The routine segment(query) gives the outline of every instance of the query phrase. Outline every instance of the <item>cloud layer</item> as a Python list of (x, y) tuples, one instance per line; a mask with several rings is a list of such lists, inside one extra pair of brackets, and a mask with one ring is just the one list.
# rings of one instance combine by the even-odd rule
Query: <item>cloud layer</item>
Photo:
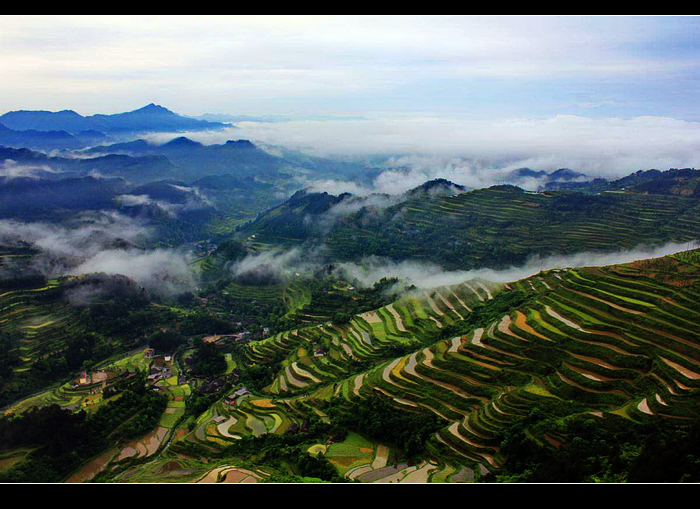
[(34, 258), (32, 268), (49, 277), (99, 272), (123, 275), (133, 279), (148, 290), (158, 295), (171, 296), (194, 288), (196, 284), (196, 275), (188, 264), (189, 260), (183, 252), (173, 249), (144, 250), (136, 246), (146, 242), (152, 231), (139, 221), (116, 213), (101, 212), (93, 214), (85, 214), (71, 224), (29, 223), (11, 220), (0, 220), (0, 244), (11, 245), (28, 244), (41, 251), (41, 255)]
[[(480, 188), (504, 182), (509, 172), (522, 167), (550, 171), (562, 168), (570, 168), (597, 177), (618, 178), (639, 170), (700, 167), (700, 122), (686, 121), (666, 117), (596, 118), (568, 115), (560, 115), (541, 119), (474, 120), (416, 117), (401, 119), (351, 119), (316, 121), (296, 121), (280, 123), (243, 122), (234, 130), (187, 134), (192, 138), (205, 143), (221, 143), (230, 138), (246, 138), (260, 144), (283, 146), (321, 156), (358, 160), (385, 169), (369, 187), (344, 178), (317, 180), (299, 177), (299, 186), (336, 194), (347, 192), (363, 195), (374, 192), (398, 194), (435, 178), (446, 178), (467, 187)], [(535, 179), (519, 183), (526, 188), (535, 190), (542, 182)], [(173, 138), (173, 134), (152, 136), (160, 142)]]
[(568, 268), (611, 265), (664, 256), (686, 250), (690, 247), (688, 243), (669, 243), (662, 246), (651, 248), (643, 246), (633, 250), (624, 250), (608, 253), (594, 253), (586, 252), (562, 256), (532, 257), (522, 266), (502, 270), (480, 269), (465, 271), (446, 271), (437, 265), (428, 263), (411, 261), (395, 262), (379, 258), (368, 258), (357, 264), (346, 263), (338, 265), (338, 271), (347, 277), (358, 280), (362, 285), (369, 286), (385, 277), (395, 277), (421, 288), (425, 289), (456, 284), (473, 279), (482, 279), (494, 282), (513, 282), (533, 275), (543, 270), (559, 268)]
[[(461, 271), (448, 271), (436, 264), (417, 261), (396, 262), (380, 257), (369, 257), (357, 262), (349, 262), (333, 264), (332, 269), (336, 275), (351, 280), (356, 280), (360, 285), (368, 287), (383, 278), (397, 278), (406, 283), (425, 289), (456, 284), (473, 279), (481, 279), (502, 283), (516, 281), (550, 269), (611, 265), (664, 256), (680, 252), (695, 247), (695, 244), (670, 242), (662, 246), (652, 247), (643, 246), (630, 250), (621, 250), (607, 253), (593, 252), (583, 252), (570, 255), (559, 255), (543, 257), (533, 255), (524, 265), (501, 270), (487, 268)], [(285, 251), (267, 251), (250, 255), (231, 266), (231, 272), (234, 277), (245, 277), (258, 278), (263, 274), (271, 280), (279, 281), (283, 279), (311, 275), (330, 266), (323, 263), (322, 248), (314, 252), (299, 248), (295, 248)]]

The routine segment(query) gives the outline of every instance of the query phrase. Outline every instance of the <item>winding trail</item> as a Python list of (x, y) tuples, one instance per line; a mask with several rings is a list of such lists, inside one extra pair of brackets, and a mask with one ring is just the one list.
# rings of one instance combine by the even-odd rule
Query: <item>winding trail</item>
[(235, 425), (238, 421), (237, 417), (231, 416), (228, 420), (218, 425), (217, 428), (218, 433), (223, 436), (229, 438), (237, 439), (239, 440), (243, 438), (239, 435), (232, 434), (228, 431), (231, 426)]
[(391, 313), (395, 320), (397, 325), (397, 329), (401, 332), (408, 332), (404, 326), (403, 322), (398, 312), (394, 307), (392, 303), (385, 308)]

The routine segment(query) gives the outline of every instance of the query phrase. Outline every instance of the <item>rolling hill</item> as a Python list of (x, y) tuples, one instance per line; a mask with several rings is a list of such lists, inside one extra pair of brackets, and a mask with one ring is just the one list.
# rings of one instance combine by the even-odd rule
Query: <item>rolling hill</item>
[(383, 256), (395, 261), (418, 260), (433, 262), (450, 269), (467, 269), (479, 267), (499, 268), (522, 264), (532, 255), (542, 256), (590, 251), (602, 252), (663, 244), (670, 241), (685, 242), (700, 239), (700, 202), (693, 196), (612, 191), (595, 194), (561, 191), (534, 193), (512, 186), (496, 186), (489, 188), (448, 195), (413, 194), (370, 201), (346, 195), (334, 196), (322, 193), (299, 193), (281, 205), (262, 214), (254, 221), (241, 228), (242, 234), (259, 245), (324, 247), (329, 260), (359, 261), (368, 256)]
[[(239, 349), (239, 365), (267, 366), (273, 374), (272, 383), (230, 408), (217, 403), (214, 415), (222, 416), (227, 426), (208, 426), (211, 416), (173, 448), (190, 454), (199, 448), (233, 446), (241, 436), (279, 433), (314, 414), (333, 423), (335, 418), (361, 433), (364, 428), (337, 409), (354, 408), (361, 416), (364, 404), (379, 399), (405, 417), (420, 415), (437, 419), (438, 426), (425, 442), (423, 457), (431, 461), (414, 463), (415, 467), (401, 462), (403, 444), (369, 436), (368, 455), (356, 450), (336, 457), (333, 445), (320, 449), (340, 472), (351, 479), (374, 481), (398, 474), (399, 480), (420, 469), (428, 480), (467, 471), (469, 478), (516, 471), (504, 449), (514, 456), (522, 453), (503, 440), (518, 432), (533, 450), (554, 458), (577, 445), (575, 428), (585, 422), (607, 440), (624, 435), (623, 430), (667, 425), (690, 426), (698, 417), (697, 397), (700, 380), (700, 346), (696, 329), (700, 252), (692, 251), (657, 259), (606, 267), (547, 271), (523, 280), (497, 285), (479, 280), (412, 294), (380, 309), (355, 316), (348, 325), (328, 323), (289, 331)], [(382, 444), (396, 453), (397, 468), (386, 469), (386, 459), (378, 461)], [(586, 480), (571, 470), (560, 472), (560, 480)], [(537, 464), (534, 476), (539, 472), (554, 475), (545, 464)]]

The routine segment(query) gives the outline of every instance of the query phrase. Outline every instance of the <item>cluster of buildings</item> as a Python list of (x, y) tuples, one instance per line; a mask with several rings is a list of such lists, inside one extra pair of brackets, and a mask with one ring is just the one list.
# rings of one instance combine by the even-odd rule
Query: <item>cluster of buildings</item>
[(206, 336), (202, 338), (202, 341), (212, 343), (218, 343), (226, 339), (232, 339), (236, 342), (247, 343), (251, 340), (249, 331), (244, 331), (238, 333), (230, 334), (216, 335)]
[(148, 359), (154, 359), (149, 371), (148, 380), (154, 382), (172, 377), (172, 364), (173, 360), (171, 355), (160, 355), (156, 356), (153, 349), (150, 348), (145, 351), (145, 357)]
[(78, 378), (74, 380), (71, 386), (74, 389), (88, 388), (90, 393), (93, 394), (101, 392), (108, 386), (114, 384), (116, 381), (133, 376), (135, 374), (127, 370), (121, 372), (109, 371), (105, 371), (104, 369), (94, 372), (82, 371)]
[(224, 400), (225, 404), (232, 406), (235, 406), (236, 400), (240, 397), (250, 394), (250, 392), (245, 386), (241, 386), (241, 387), (231, 394), (227, 396)]

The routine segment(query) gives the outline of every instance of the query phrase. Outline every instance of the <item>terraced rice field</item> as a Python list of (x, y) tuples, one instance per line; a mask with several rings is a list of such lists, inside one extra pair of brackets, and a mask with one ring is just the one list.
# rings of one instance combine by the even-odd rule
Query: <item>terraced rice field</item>
[[(310, 231), (308, 241), (325, 244), (332, 260), (360, 259), (369, 255), (383, 256), (388, 252), (399, 253), (402, 259), (435, 261), (448, 268), (502, 267), (523, 263), (532, 253), (540, 255), (627, 249), (642, 245), (658, 245), (671, 241), (684, 242), (700, 238), (700, 204), (693, 197), (609, 192), (583, 197), (576, 193), (558, 192), (546, 194), (525, 193), (511, 187), (494, 187), (451, 196), (413, 199), (388, 209), (382, 217), (369, 225), (360, 212), (336, 224), (330, 233), (316, 239)], [(265, 221), (245, 227), (270, 243), (279, 243), (273, 230), (267, 231)]]
[[(4, 413), (17, 415), (33, 408), (55, 404), (65, 409), (75, 410), (80, 409), (92, 412), (105, 403), (119, 397), (118, 396), (103, 400), (99, 383), (74, 387), (74, 382), (70, 381), (53, 389), (49, 389), (38, 394), (18, 401), (8, 408)], [(99, 370), (111, 373), (113, 382), (130, 373), (147, 370), (151, 360), (146, 358), (144, 354), (145, 346), (141, 350), (135, 351), (116, 359), (110, 359), (95, 368), (95, 372)]]
[[(377, 396), (404, 412), (438, 416), (442, 425), (426, 442), (427, 456), (411, 465), (400, 456), (400, 444), (381, 444), (351, 432), (343, 442), (304, 445), (310, 454), (323, 455), (347, 478), (364, 482), (471, 482), (488, 473), (499, 471), (506, 459), (500, 449), (502, 432), (523, 420), (533, 408), (555, 408), (558, 416), (584, 415), (592, 419), (624, 419), (644, 423), (664, 419), (689, 423), (700, 417), (696, 399), (700, 385), (700, 343), (696, 325), (700, 322), (700, 252), (688, 252), (662, 258), (615, 266), (552, 270), (506, 285), (477, 280), (407, 295), (389, 306), (357, 315), (344, 326), (327, 322), (300, 327), (242, 347), (237, 363), (268, 363), (283, 358), (273, 380), (262, 392), (238, 397), (232, 406), (221, 400), (196, 419), (175, 427), (184, 405), (174, 397), (187, 389), (162, 381), (161, 386), (173, 396), (157, 432), (120, 448), (113, 462), (131, 458), (149, 458), (148, 467), (119, 474), (120, 479), (163, 481), (186, 480), (196, 482), (258, 482), (267, 473), (234, 463), (205, 464), (198, 459), (175, 456), (166, 449), (158, 458), (153, 454), (169, 435), (214, 451), (247, 437), (284, 432), (315, 415), (328, 423), (327, 404), (336, 398), (352, 401)], [(528, 432), (539, 442), (562, 448), (570, 438), (532, 430)], [(92, 468), (101, 467), (100, 457)]]
[[(322, 324), (284, 333), (260, 343), (251, 343), (246, 354), (250, 361), (263, 362), (277, 351), (287, 356), (274, 382), (267, 388), (273, 403), (280, 401), (301, 415), (312, 411), (322, 416), (324, 404), (335, 396), (352, 400), (378, 394), (403, 410), (437, 415), (446, 424), (428, 442), (430, 452), (445, 463), (419, 465), (409, 472), (402, 468), (391, 480), (472, 480), (474, 476), (499, 469), (505, 459), (499, 451), (499, 432), (524, 418), (533, 407), (554, 400), (564, 414), (587, 414), (603, 419), (618, 416), (640, 422), (648, 419), (665, 418), (688, 422), (700, 416), (695, 400), (700, 384), (700, 343), (696, 326), (700, 321), (700, 255), (683, 253), (660, 259), (610, 267), (551, 270), (506, 286), (477, 281), (408, 297), (387, 308), (357, 316), (347, 325)], [(526, 303), (456, 337), (441, 337), (441, 329), (467, 319), (477, 306), (487, 306), (494, 297), (517, 291), (527, 292)], [(325, 454), (343, 473), (363, 481), (373, 470), (369, 454), (340, 454), (339, 444), (332, 444)], [(375, 367), (363, 372), (352, 371), (355, 361), (372, 361)], [(404, 344), (411, 353), (392, 358), (390, 347)], [(536, 439), (561, 445), (563, 437), (541, 436)], [(321, 345), (329, 354), (320, 358), (308, 354)]]
[[(245, 354), (248, 362), (266, 362), (280, 352), (286, 356), (286, 360), (276, 379), (267, 390), (270, 394), (282, 396), (308, 391), (328, 383), (334, 383), (334, 391), (346, 394), (355, 390), (351, 385), (353, 381), (343, 379), (352, 373), (354, 363), (365, 361), (377, 361), (387, 357), (398, 345), (407, 348), (417, 348), (425, 342), (430, 342), (443, 326), (454, 324), (478, 302), (488, 299), (488, 295), (500, 291), (500, 285), (479, 286), (475, 284), (475, 290), (466, 285), (458, 285), (444, 290), (445, 296), (439, 299), (436, 292), (410, 296), (377, 311), (357, 315), (348, 325), (335, 325), (329, 322), (282, 333), (260, 342), (248, 344)], [(326, 354), (318, 356), (313, 353), (321, 348)]]
[(55, 280), (50, 280), (45, 287), (30, 289), (1, 291), (0, 296), (0, 331), (17, 333), (22, 337), (18, 352), (24, 363), (15, 369), (18, 372), (27, 371), (36, 360), (53, 353), (62, 351), (65, 347), (66, 340), (73, 335), (84, 333), (84, 329), (75, 318), (74, 311), (65, 300), (61, 298), (58, 290), (59, 282)]

